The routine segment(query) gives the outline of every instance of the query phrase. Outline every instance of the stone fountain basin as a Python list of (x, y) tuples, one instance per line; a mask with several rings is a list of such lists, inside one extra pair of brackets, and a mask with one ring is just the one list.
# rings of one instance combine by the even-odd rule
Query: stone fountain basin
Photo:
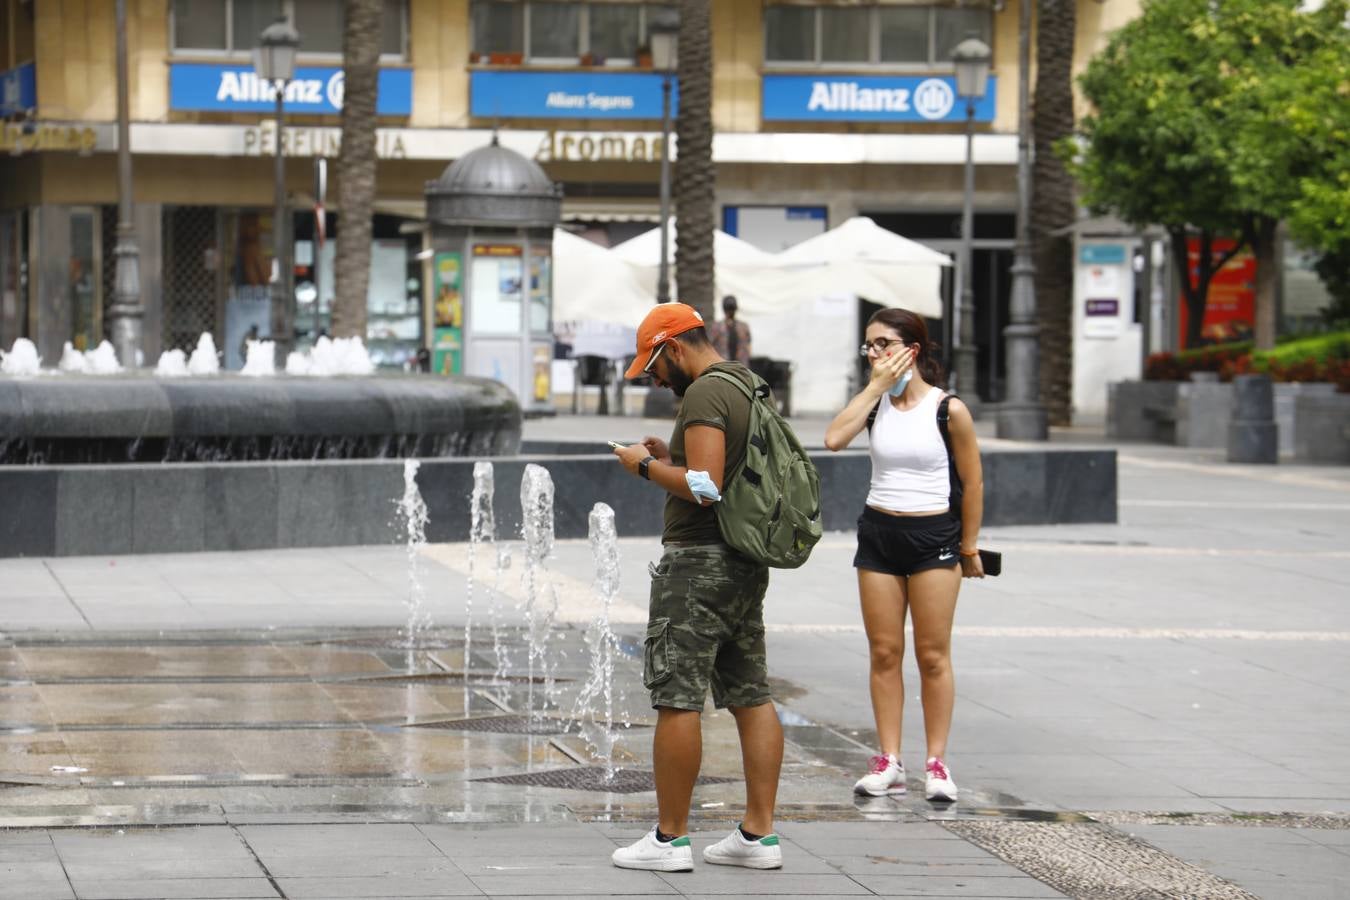
[(483, 378), (392, 374), (320, 378), (278, 376), (261, 378), (227, 375), (170, 379), (141, 373), (116, 376), (55, 376), (0, 380), (0, 463), (97, 463), (282, 459), (471, 456), (513, 454), (519, 450), (522, 414), (518, 401), (505, 385)]

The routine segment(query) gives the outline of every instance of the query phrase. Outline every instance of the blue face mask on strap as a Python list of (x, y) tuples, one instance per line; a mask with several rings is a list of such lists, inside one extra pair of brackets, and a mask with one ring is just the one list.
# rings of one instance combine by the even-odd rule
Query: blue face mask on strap
[(895, 385), (889, 389), (889, 394), (894, 397), (898, 397), (902, 395), (913, 376), (913, 370), (911, 366), (900, 378)]

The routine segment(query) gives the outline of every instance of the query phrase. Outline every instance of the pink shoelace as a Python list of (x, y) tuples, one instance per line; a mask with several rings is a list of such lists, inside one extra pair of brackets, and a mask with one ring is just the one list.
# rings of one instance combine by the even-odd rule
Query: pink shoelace
[(944, 780), (949, 780), (949, 775), (946, 767), (942, 760), (938, 759), (932, 759), (926, 766), (927, 772), (934, 777)]
[(891, 765), (891, 760), (885, 755), (877, 755), (870, 758), (870, 770), (869, 774), (884, 774)]

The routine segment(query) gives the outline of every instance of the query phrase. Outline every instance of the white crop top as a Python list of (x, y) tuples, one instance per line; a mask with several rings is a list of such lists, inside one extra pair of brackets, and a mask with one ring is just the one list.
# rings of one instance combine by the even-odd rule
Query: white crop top
[(869, 436), (869, 450), (872, 462), (872, 476), (866, 505), (894, 512), (935, 512), (949, 507), (951, 488), (948, 466), (948, 454), (937, 423), (937, 408), (944, 391), (934, 386), (911, 410), (901, 411), (893, 405), (888, 395), (883, 397)]

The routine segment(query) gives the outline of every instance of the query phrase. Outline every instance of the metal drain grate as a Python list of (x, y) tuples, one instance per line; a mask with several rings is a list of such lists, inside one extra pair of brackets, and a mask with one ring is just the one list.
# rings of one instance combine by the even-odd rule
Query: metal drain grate
[[(472, 779), (473, 781), (522, 786), (532, 786), (597, 792), (630, 793), (650, 792), (655, 790), (654, 776), (650, 771), (622, 769), (616, 771), (612, 780), (606, 781), (606, 770), (602, 767), (582, 767)], [(712, 776), (699, 776), (698, 785), (730, 783), (740, 780), (735, 778)]]
[[(471, 671), (466, 675), (462, 672), (439, 672), (412, 674), (365, 676), (353, 679), (346, 679), (344, 683), (368, 686), (393, 686), (413, 684), (433, 684), (490, 686), (495, 685), (528, 684), (531, 680), (530, 676), (516, 675), (507, 675), (500, 678), (489, 672), (477, 672)], [(555, 684), (569, 683), (573, 680), (569, 678), (553, 678)], [(537, 676), (532, 681), (536, 684), (545, 684), (545, 679)]]
[(569, 721), (550, 717), (532, 717), (521, 715), (508, 715), (506, 716), (492, 716), (434, 722), (416, 723), (413, 727), (463, 731), (537, 735), (561, 735), (567, 733)]
[(1001, 858), (1048, 885), (1072, 897), (1088, 900), (1137, 900), (1141, 898), (1184, 898), (1188, 900), (1258, 900), (1255, 896), (1220, 877), (1136, 839), (1099, 824), (1069, 824), (1016, 821), (953, 821), (941, 823), (943, 827)]

